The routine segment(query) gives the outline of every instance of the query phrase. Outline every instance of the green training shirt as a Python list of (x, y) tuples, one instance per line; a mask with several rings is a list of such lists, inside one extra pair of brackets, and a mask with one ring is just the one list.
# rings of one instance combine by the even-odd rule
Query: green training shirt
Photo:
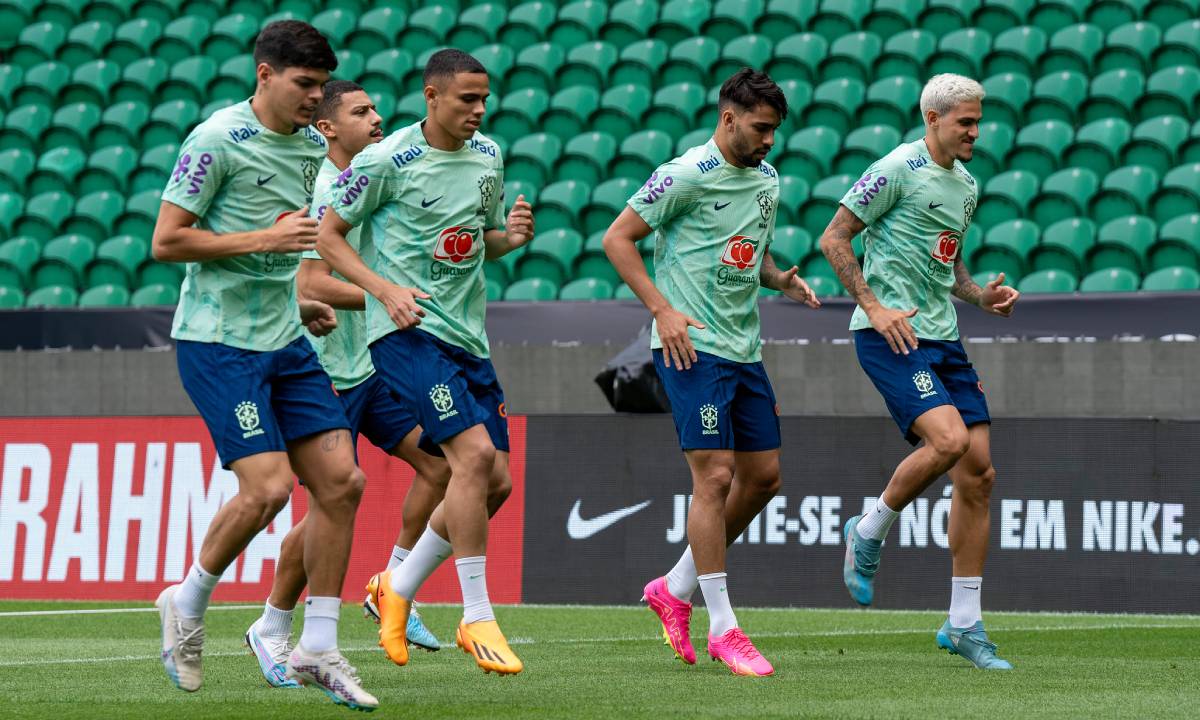
[[(326, 151), (326, 140), (309, 126), (287, 135), (274, 132), (260, 124), (247, 101), (219, 110), (193, 130), (184, 142), (175, 168), (161, 198), (198, 216), (198, 227), (221, 235), (259, 230), (272, 226), (282, 214), (298, 210), (311, 202), (318, 170)], [(254, 253), (216, 260), (187, 263), (171, 335), (175, 339), (224, 344), (248, 350), (267, 351), (282, 348), (302, 334), (295, 283), (301, 253)]]

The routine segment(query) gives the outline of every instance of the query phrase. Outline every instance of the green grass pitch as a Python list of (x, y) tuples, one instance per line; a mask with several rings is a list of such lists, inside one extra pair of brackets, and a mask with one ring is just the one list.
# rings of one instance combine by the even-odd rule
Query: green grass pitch
[[(340, 636), (343, 650), (382, 705), (374, 717), (419, 718), (604, 718), (780, 718), (789, 717), (896, 718), (957, 717), (1006, 718), (1192, 717), (1200, 703), (1200, 616), (989, 613), (989, 632), (1016, 669), (1010, 673), (984, 673), (934, 647), (934, 634), (945, 615), (937, 612), (740, 609), (738, 619), (778, 671), (772, 679), (738, 678), (707, 658), (701, 639), (707, 618), (701, 610), (694, 619), (693, 638), (701, 659), (694, 668), (677, 661), (656, 635), (657, 621), (644, 607), (498, 607), (501, 624), (527, 668), (516, 677), (486, 676), (453, 646), (436, 653), (415, 652), (408, 667), (394, 667), (376, 646), (376, 628), (352, 605), (344, 606)], [(245, 606), (215, 606), (208, 616), (204, 688), (192, 695), (172, 688), (158, 661), (158, 621), (155, 613), (105, 611), (134, 604), (0, 602), (0, 716), (8, 718), (211, 718), (220, 720), (358, 717), (315, 690), (269, 689), (240, 638), (259, 611)], [(451, 641), (458, 608), (426, 605), (423, 617), (444, 642)]]

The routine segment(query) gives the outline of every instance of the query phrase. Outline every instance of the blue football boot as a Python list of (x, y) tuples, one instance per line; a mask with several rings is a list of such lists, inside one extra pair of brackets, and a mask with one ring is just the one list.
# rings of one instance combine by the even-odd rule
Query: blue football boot
[(989, 640), (981, 620), (968, 628), (953, 628), (948, 618), (936, 635), (937, 646), (946, 650), (953, 655), (959, 655), (970, 661), (978, 668), (986, 670), (1010, 670), (1014, 667), (1007, 661), (997, 656), (997, 646)]
[(878, 571), (880, 550), (882, 541), (863, 538), (855, 531), (862, 515), (858, 515), (849, 519), (844, 526), (843, 532), (846, 548), (843, 571), (843, 580), (852, 598), (860, 605), (868, 606), (872, 603), (874, 591), (873, 587), (874, 577)]

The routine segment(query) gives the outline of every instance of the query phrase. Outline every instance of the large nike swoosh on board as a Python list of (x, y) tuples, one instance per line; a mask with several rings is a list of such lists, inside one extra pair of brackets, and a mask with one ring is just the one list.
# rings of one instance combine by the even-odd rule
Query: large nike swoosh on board
[(633, 506), (618, 509), (590, 519), (583, 519), (580, 515), (582, 500), (578, 499), (572, 509), (567, 520), (567, 533), (569, 537), (575, 540), (587, 539), (619, 521), (641, 510), (650, 505), (652, 501), (648, 500)]

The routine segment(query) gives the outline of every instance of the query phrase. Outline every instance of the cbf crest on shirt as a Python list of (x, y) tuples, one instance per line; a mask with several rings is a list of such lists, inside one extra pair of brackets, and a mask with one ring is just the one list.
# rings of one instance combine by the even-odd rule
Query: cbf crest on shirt
[[(260, 124), (248, 101), (220, 110), (194, 129), (184, 142), (162, 198), (198, 216), (196, 226), (221, 235), (267, 229), (283, 215), (301, 209), (311, 201), (319, 169), (327, 150), (325, 139), (312, 127), (304, 127), (291, 134), (278, 134)], [(244, 349), (267, 351), (281, 348), (302, 334), (294, 280), (300, 261), (300, 253), (255, 253), (235, 257), (187, 264), (172, 330), (175, 339), (220, 343)]]
[[(871, 165), (840, 201), (868, 226), (863, 234), (865, 257), (863, 270), (866, 281), (883, 305), (895, 309), (917, 308), (919, 312), (910, 321), (917, 337), (940, 340), (958, 339), (957, 315), (950, 298), (954, 282), (954, 266), (963, 251), (964, 239), (978, 202), (978, 184), (958, 159), (949, 170), (934, 162), (923, 139), (902, 145)], [(862, 308), (856, 308), (851, 321), (851, 331), (872, 327)]]
[[(761, 359), (760, 324), (757, 304), (762, 260), (773, 239), (780, 186), (776, 170), (765, 162), (757, 167), (738, 168), (725, 160), (713, 139), (660, 166), (627, 203), (655, 232), (655, 284), (675, 309), (704, 323), (705, 329), (688, 329), (695, 348), (736, 362), (755, 362)], [(656, 323), (652, 329), (652, 348), (661, 348)]]
[[(430, 299), (416, 301), (427, 311), (419, 328), (480, 357), (489, 357), (485, 328), (486, 292), (482, 266), (485, 254), (484, 232), (504, 227), (503, 162), (498, 146), (478, 132), (457, 151), (442, 151), (427, 144), (420, 122), (399, 130), (358, 154), (333, 187), (325, 203), (351, 226), (362, 226), (363, 259), (380, 276), (397, 285), (418, 288), (432, 295)], [(368, 295), (366, 306), (369, 343), (397, 329), (380, 302)]]

